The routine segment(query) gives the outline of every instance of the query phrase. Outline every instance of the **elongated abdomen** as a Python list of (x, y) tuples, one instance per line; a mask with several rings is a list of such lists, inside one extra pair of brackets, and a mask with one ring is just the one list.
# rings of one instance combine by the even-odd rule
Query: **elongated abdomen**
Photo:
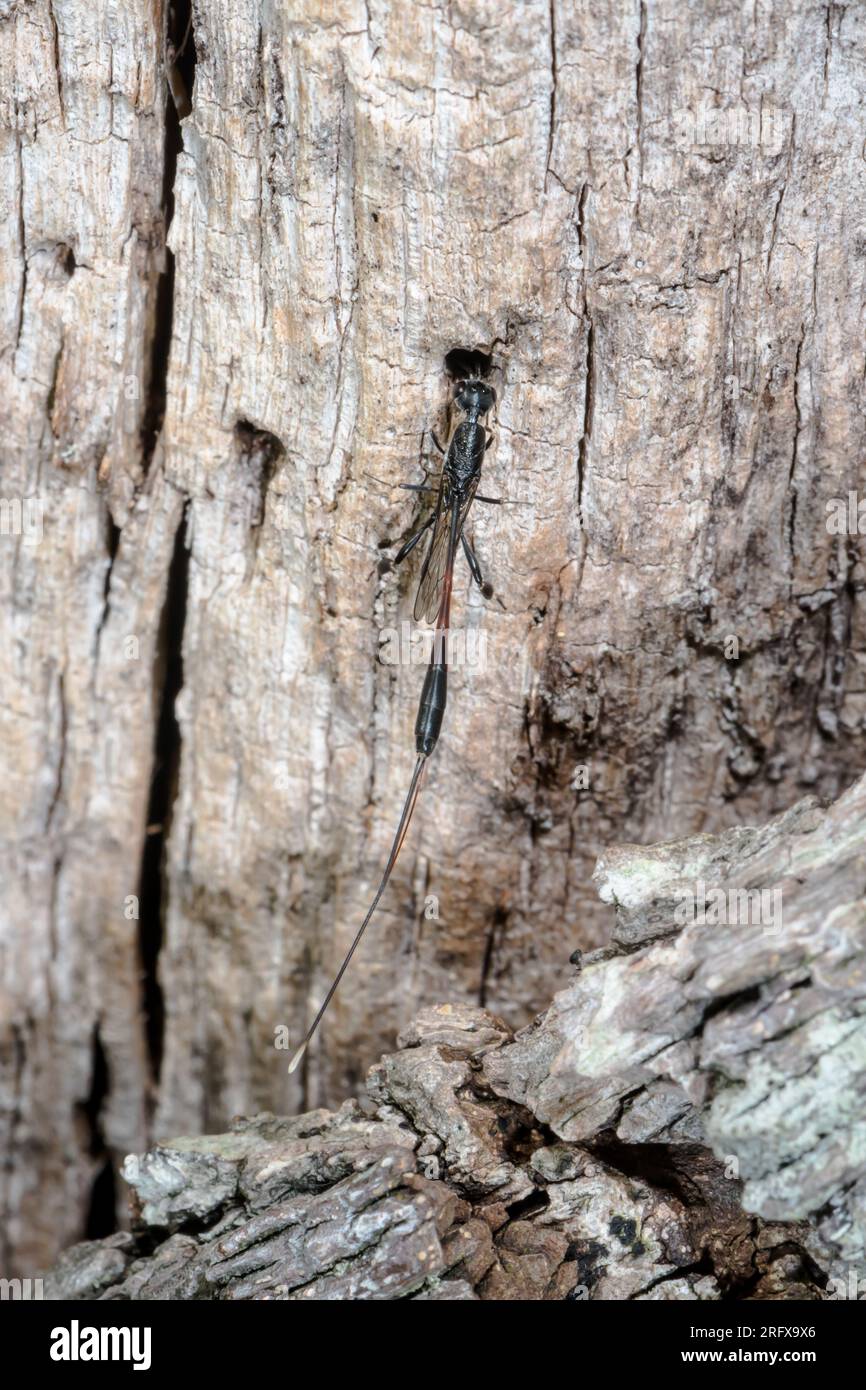
[(435, 748), (441, 730), (446, 702), (447, 690), (447, 667), (443, 662), (429, 664), (421, 695), (415, 727), (416, 752), (427, 758)]

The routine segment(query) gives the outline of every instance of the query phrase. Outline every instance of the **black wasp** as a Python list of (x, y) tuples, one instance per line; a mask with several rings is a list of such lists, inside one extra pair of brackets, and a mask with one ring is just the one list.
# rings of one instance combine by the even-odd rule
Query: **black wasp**
[[(415, 728), (417, 761), (386, 866), (371, 905), (304, 1039), (291, 1060), (289, 1072), (296, 1070), (330, 1003), (388, 883), (407, 832), (416, 803), (426, 762), (437, 744), (445, 711), (447, 691), (447, 659), (454, 566), (458, 546), (462, 546), (475, 582), (489, 595), (476, 555), (463, 529), (474, 499), (499, 505), (499, 500), (477, 494), (483, 457), (493, 438), (483, 421), (496, 402), (495, 390), (483, 380), (474, 378), (456, 383), (453, 402), (463, 416), (453, 432), (446, 452), (433, 435), (433, 439), (445, 456), (433, 514), (404, 544), (391, 564), (399, 565), (429, 532), (429, 541), (422, 567), (414, 608), (414, 619), (435, 624), (433, 647), (420, 699)], [(407, 484), (402, 486), (413, 491), (435, 491), (424, 485)]]

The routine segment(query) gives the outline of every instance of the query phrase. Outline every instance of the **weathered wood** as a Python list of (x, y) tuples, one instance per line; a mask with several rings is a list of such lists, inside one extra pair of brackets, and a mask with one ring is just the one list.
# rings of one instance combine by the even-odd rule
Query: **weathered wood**
[[(3, 540), (2, 727), (8, 762), (4, 816), (4, 1123), (15, 1158), (1, 1223), (22, 1267), (80, 1226), (96, 1163), (143, 1147), (148, 1135), (215, 1129), (255, 1106), (287, 1111), (344, 1096), (419, 1006), (442, 998), (482, 1000), (517, 1027), (549, 999), (572, 948), (601, 941), (605, 920), (588, 881), (597, 852), (616, 840), (648, 841), (767, 817), (810, 789), (833, 796), (864, 762), (863, 610), (859, 537), (828, 532), (826, 501), (862, 484), (863, 135), (854, 94), (866, 47), (861, 9), (763, 0), (753, 6), (565, 0), (421, 6), (398, 0), (197, 5), (184, 67), (192, 114), (165, 120), (165, 16), (160, 5), (2, 0), (3, 188), (3, 496), (45, 498), (44, 543)], [(487, 634), (488, 663), (455, 671), (444, 738), (394, 885), (297, 1087), (272, 1042), (280, 1024), (297, 1040), (353, 932), (382, 864), (408, 777), (420, 667), (376, 665), (383, 632), (407, 619), (412, 575), (379, 576), (380, 548), (408, 534), (418, 500), (391, 485), (419, 478), (424, 429), (447, 429), (445, 354), (463, 347), (492, 354), (500, 400), (485, 487), (519, 505), (477, 510), (475, 542), (504, 606), (483, 603), (463, 575), (456, 620)], [(139, 894), (150, 1035), (145, 1037), (135, 928), (123, 905)], [(186, 23), (182, 4), (167, 24), (176, 43)]]
[(147, 478), (156, 299), (163, 265), (164, 88), (158, 41), (159, 8), (140, 0), (121, 6), (40, 0), (0, 5), (0, 142), (3, 252), (0, 345), (2, 498), (37, 510), (18, 528), (13, 517), (0, 539), (2, 598), (0, 737), (5, 752), (2, 809), (2, 1148), (0, 1223), (4, 1267), (26, 1273), (54, 1247), (85, 1229), (95, 1180), (111, 1157), (145, 1141), (148, 1063), (141, 1009), (139, 949), (131, 895), (137, 895), (160, 692), (158, 628), (181, 503), (156, 459)]
[(563, 1139), (586, 1144), (605, 1136), (621, 1145), (706, 1143), (743, 1183), (743, 1206), (769, 1220), (813, 1219), (829, 1253), (828, 1272), (842, 1279), (866, 1254), (863, 1202), (866, 1133), (860, 1100), (866, 1080), (866, 777), (826, 810), (809, 797), (764, 828), (736, 829), (645, 848), (620, 846), (602, 857), (596, 875), (603, 899), (618, 904), (613, 947), (589, 956), (577, 979), (557, 996), (539, 1026), (485, 1062), (485, 1074), (496, 1093), (524, 1106)]
[[(290, 18), (234, 5), (229, 40), (200, 16), (194, 116), (185, 125), (172, 238), (179, 268), (167, 438), (170, 477), (194, 495), (192, 587), (182, 722), (184, 765), (172, 852), (164, 975), (169, 1014), (160, 1121), (177, 1129), (192, 1110), (214, 1122), (250, 1099), (288, 1105), (267, 1045), (276, 1019), (298, 1032), (347, 944), (385, 855), (407, 776), (419, 672), (374, 667), (379, 631), (405, 617), (408, 580), (379, 582), (375, 547), (406, 532), (415, 504), (379, 482), (414, 477), (423, 428), (441, 421), (443, 355), (459, 345), (490, 349), (504, 370), (489, 487), (521, 505), (477, 517), (476, 533), (508, 611), (466, 597), (467, 621), (488, 631), (490, 664), (455, 676), (447, 734), (406, 860), (352, 985), (342, 991), (306, 1085), (310, 1098), (338, 1092), (424, 998), (479, 992), (515, 1022), (541, 1002), (573, 944), (598, 937), (586, 883), (596, 850), (611, 837), (697, 829), (790, 804), (801, 781), (834, 791), (862, 737), (862, 700), (852, 652), (861, 646), (856, 557), (825, 529), (825, 499), (855, 483), (861, 456), (860, 261), (848, 255), (864, 185), (844, 116), (857, 22), (847, 11), (837, 33), (817, 8), (759, 7), (750, 21), (650, 5), (643, 16), (559, 6), (554, 46), (548, 6), (445, 9), (340, 6), (326, 29), (313, 5)], [(773, 107), (773, 124), (757, 143), (691, 143), (681, 113), (700, 109), (710, 72), (725, 112)], [(239, 419), (278, 438), (283, 449), (258, 529), (247, 526), (257, 471), (229, 433)], [(811, 78), (825, 108), (800, 115)], [(440, 920), (422, 921), (421, 899), (439, 897)], [(726, 635), (740, 640), (740, 660), (724, 660)], [(586, 763), (590, 791), (571, 786)]]
[(47, 1296), (119, 1299), (668, 1299), (673, 1300), (849, 1298), (866, 1250), (862, 1097), (866, 1066), (866, 940), (863, 887), (866, 834), (865, 777), (828, 810), (810, 798), (765, 827), (611, 852), (598, 869), (602, 896), (618, 903), (614, 947), (590, 954), (544, 1015), (515, 1039), (495, 1015), (462, 1004), (425, 1009), (370, 1074), (363, 1099), (285, 1121), (263, 1114), (220, 1136), (176, 1140), (125, 1162), (135, 1212), (132, 1234), (69, 1250), (47, 1280)]

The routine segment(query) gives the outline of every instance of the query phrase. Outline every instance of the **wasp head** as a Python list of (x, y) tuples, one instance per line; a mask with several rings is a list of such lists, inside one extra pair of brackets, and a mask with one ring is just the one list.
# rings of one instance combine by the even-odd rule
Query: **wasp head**
[(493, 388), (485, 382), (479, 379), (470, 379), (458, 383), (455, 388), (454, 400), (458, 407), (469, 414), (477, 416), (487, 413), (494, 406), (496, 399), (496, 394)]

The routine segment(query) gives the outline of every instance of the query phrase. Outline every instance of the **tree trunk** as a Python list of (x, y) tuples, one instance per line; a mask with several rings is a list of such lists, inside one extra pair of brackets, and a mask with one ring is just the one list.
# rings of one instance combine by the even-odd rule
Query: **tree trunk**
[[(179, 1139), (127, 1160), (135, 1230), (73, 1247), (44, 1282), (47, 1297), (122, 1300), (257, 1299), (718, 1300), (855, 1298), (866, 1245), (862, 1096), (866, 1067), (866, 934), (863, 900), (866, 777), (825, 811), (809, 796), (769, 825), (608, 852), (596, 872), (602, 897), (619, 899), (612, 946), (588, 954), (544, 1015), (516, 1037), (489, 1011), (455, 1003), (424, 1009), (368, 1076), (365, 1094), (339, 1108), (285, 1120), (269, 1114), (236, 1121), (227, 1135)], [(752, 895), (751, 909), (743, 913), (737, 893)], [(705, 879), (707, 904), (694, 892)], [(692, 910), (677, 918), (678, 899)]]
[[(405, 0), (187, 3), (0, 0), (5, 181), (2, 342), (4, 469), (2, 728), (7, 764), (3, 833), (3, 1124), (12, 1159), (0, 1196), (7, 1265), (27, 1272), (76, 1234), (108, 1228), (117, 1160), (160, 1136), (221, 1129), (237, 1111), (303, 1109), (345, 1097), (418, 1008), (444, 998), (481, 1003), (521, 1027), (561, 983), (570, 951), (602, 941), (607, 922), (589, 881), (596, 855), (614, 840), (646, 842), (768, 817), (810, 790), (834, 796), (866, 762), (863, 578), (858, 536), (830, 528), (826, 504), (857, 489), (863, 462), (864, 138), (854, 94), (866, 47), (862, 10), (790, 1), (686, 6), (674, 0), (417, 5)], [(447, 353), (489, 355), (499, 399), (483, 489), (515, 505), (473, 509), (475, 547), (500, 599), (485, 603), (460, 567), (456, 624), (486, 638), (486, 659), (453, 669), (447, 725), (393, 883), (300, 1077), (287, 1077), (281, 1028), (297, 1042), (352, 936), (381, 871), (409, 779), (421, 665), (380, 662), (382, 643), (409, 618), (416, 565), (383, 576), (377, 562), (413, 528), (419, 499), (396, 488), (439, 466), (426, 430), (449, 430)]]

